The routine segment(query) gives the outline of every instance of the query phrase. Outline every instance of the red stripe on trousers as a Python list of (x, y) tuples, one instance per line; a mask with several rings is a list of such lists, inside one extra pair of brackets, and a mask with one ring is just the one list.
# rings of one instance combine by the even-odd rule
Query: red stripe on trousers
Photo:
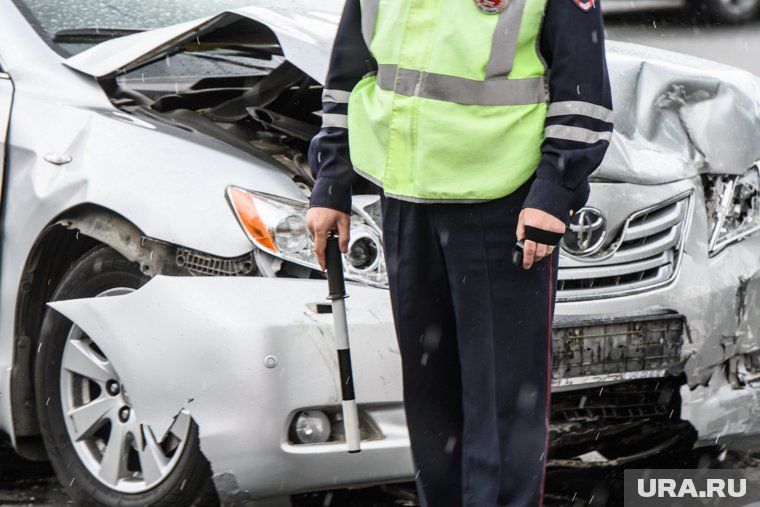
[(544, 464), (541, 485), (541, 489), (539, 503), (539, 507), (543, 506), (544, 487), (546, 472), (546, 463), (548, 459), (549, 420), (549, 402), (551, 390), (551, 345), (552, 323), (553, 293), (552, 287), (553, 273), (553, 253), (549, 260), (549, 269), (548, 312), (547, 351), (547, 387), (545, 412), (546, 414), (545, 420), (546, 434), (544, 453)]

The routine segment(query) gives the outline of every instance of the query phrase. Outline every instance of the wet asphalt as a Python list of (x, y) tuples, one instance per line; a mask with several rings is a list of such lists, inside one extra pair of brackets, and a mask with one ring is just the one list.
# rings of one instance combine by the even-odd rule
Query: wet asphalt
[[(723, 469), (740, 468), (747, 471), (749, 480), (754, 483), (760, 482), (760, 438), (720, 442), (692, 449), (691, 440), (679, 443), (657, 455), (640, 459), (621, 465), (589, 465), (569, 468), (549, 467), (547, 475), (545, 493), (545, 507), (623, 507), (623, 473), (625, 469), (638, 468), (671, 468), (680, 469), (703, 468)], [(5, 441), (0, 446), (0, 506), (19, 506), (52, 507), (74, 505), (66, 493), (66, 488), (58, 483), (50, 466), (45, 463), (36, 463), (18, 458)], [(403, 483), (378, 487), (307, 494), (292, 497), (293, 507), (418, 507), (413, 483)]]
[[(718, 444), (693, 450), (690, 446), (676, 447), (659, 455), (621, 466), (591, 465), (581, 468), (550, 468), (546, 483), (546, 507), (612, 506), (622, 506), (622, 473), (625, 468), (744, 468), (748, 470), (750, 480), (760, 481), (760, 441), (719, 442)], [(760, 21), (737, 27), (716, 26), (697, 20), (689, 11), (654, 15), (643, 14), (607, 17), (607, 38), (641, 43), (712, 59), (740, 67), (760, 75), (760, 59), (756, 57), (760, 49)], [(16, 456), (6, 443), (0, 442), (0, 506), (26, 506), (47, 507), (73, 505), (63, 486), (58, 483), (49, 464), (26, 461)], [(416, 505), (413, 483), (378, 487), (301, 495), (293, 499), (294, 507), (383, 507)]]

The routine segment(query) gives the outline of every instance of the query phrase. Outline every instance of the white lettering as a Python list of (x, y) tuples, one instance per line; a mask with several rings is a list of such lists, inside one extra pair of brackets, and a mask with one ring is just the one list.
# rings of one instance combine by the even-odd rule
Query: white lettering
[(646, 480), (640, 478), (637, 485), (638, 489), (638, 493), (640, 497), (649, 498), (655, 496), (656, 492), (657, 492), (656, 481), (655, 479), (649, 479), (649, 486), (650, 486), (649, 490), (645, 490)]
[(746, 478), (729, 479), (713, 478), (706, 478), (706, 489), (698, 490), (693, 478), (685, 478), (680, 482), (671, 478), (637, 478), (637, 494), (643, 498), (650, 498), (654, 497), (663, 498), (725, 498), (729, 496), (735, 498), (741, 498), (746, 496), (747, 492)]
[(729, 495), (736, 498), (740, 497), (744, 497), (746, 494), (746, 479), (738, 479), (740, 486), (740, 491), (735, 491), (734, 485), (735, 479), (728, 479), (728, 485)]
[(725, 498), (724, 490), (725, 484), (723, 480), (721, 479), (707, 478), (707, 496), (711, 498), (718, 496), (722, 498)]
[(659, 497), (664, 497), (667, 492), (670, 498), (676, 497), (676, 481), (673, 479), (659, 479)]
[(697, 498), (699, 496), (696, 487), (691, 479), (685, 479), (681, 486), (678, 493), (678, 497), (681, 498), (686, 497), (687, 495), (693, 498)]

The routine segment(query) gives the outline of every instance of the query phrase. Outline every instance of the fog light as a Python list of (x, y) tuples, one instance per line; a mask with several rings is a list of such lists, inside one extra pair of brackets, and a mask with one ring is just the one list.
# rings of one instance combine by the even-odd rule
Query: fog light
[(305, 411), (299, 413), (294, 422), (293, 427), (294, 431), (292, 431), (296, 443), (307, 444), (321, 443), (325, 442), (329, 439), (331, 426), (328, 416), (324, 412), (317, 410)]
[(275, 243), (278, 249), (287, 253), (292, 253), (299, 252), (307, 247), (309, 237), (306, 223), (303, 217), (296, 215), (291, 215), (284, 218), (278, 223), (273, 232)]

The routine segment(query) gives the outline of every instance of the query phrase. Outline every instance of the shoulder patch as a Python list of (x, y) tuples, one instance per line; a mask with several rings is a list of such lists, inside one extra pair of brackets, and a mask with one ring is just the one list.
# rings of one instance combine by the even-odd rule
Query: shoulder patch
[(596, 0), (572, 0), (575, 5), (584, 12), (588, 12), (596, 7)]

